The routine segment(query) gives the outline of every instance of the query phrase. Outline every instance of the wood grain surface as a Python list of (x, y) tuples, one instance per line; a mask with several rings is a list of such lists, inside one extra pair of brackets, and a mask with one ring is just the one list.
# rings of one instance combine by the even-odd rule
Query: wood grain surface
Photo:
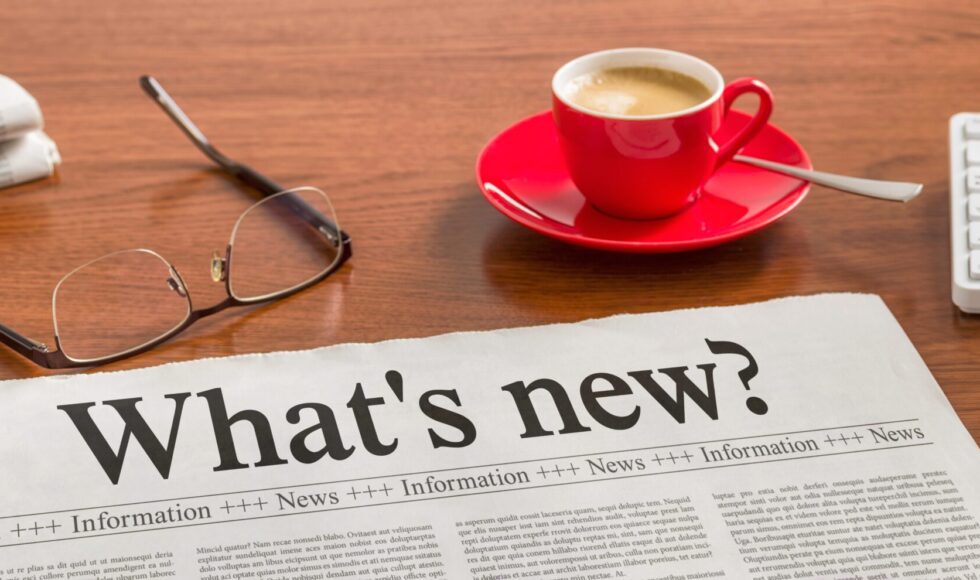
[[(0, 71), (18, 80), (38, 98), (65, 161), (57, 178), (0, 192), (0, 320), (36, 339), (51, 341), (50, 292), (63, 273), (113, 249), (153, 247), (180, 267), (198, 305), (216, 303), (223, 293), (207, 276), (211, 250), (224, 248), (236, 217), (253, 199), (215, 172), (139, 89), (138, 75), (155, 74), (221, 149), (288, 185), (316, 185), (332, 195), (342, 225), (354, 237), (354, 258), (330, 282), (272, 306), (232, 310), (194, 326), (184, 335), (151, 353), (108, 367), (122, 369), (195, 358), (564, 321), (622, 313), (741, 303), (789, 295), (844, 291), (879, 293), (893, 311), (974, 436), (980, 438), (980, 317), (961, 315), (951, 304), (949, 277), (947, 121), (954, 112), (980, 109), (980, 4), (972, 1), (924, 2), (612, 0), (608, 2), (544, 1), (372, 0), (368, 2), (220, 0), (211, 1), (35, 0), (5, 3), (0, 18)], [(728, 79), (751, 74), (767, 81), (777, 97), (773, 121), (801, 141), (818, 169), (927, 184), (922, 197), (906, 205), (877, 202), (816, 187), (796, 212), (764, 231), (716, 249), (665, 256), (617, 255), (567, 246), (526, 231), (498, 214), (482, 199), (473, 176), (475, 157), (492, 135), (515, 120), (549, 107), (549, 77), (560, 64), (581, 53), (618, 46), (659, 46), (693, 53), (714, 63)], [(0, 379), (27, 377), (44, 372), (0, 348)]]

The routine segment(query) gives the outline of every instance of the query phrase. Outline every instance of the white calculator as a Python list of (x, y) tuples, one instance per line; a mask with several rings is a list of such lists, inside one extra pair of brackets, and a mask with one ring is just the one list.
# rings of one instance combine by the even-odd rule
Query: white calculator
[(980, 113), (964, 113), (953, 115), (950, 120), (950, 186), (952, 285), (952, 302), (964, 312), (980, 313)]

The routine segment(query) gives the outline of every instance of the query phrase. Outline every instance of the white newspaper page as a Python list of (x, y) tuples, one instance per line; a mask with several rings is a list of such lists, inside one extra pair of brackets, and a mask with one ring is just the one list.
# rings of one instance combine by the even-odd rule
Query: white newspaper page
[(742, 306), (622, 316), (576, 323), (190, 362), (132, 371), (13, 381), (0, 384), (0, 579), (390, 579), (604, 579), (977, 578), (980, 573), (980, 465), (977, 448), (904, 332), (879, 298), (867, 295), (819, 295)]

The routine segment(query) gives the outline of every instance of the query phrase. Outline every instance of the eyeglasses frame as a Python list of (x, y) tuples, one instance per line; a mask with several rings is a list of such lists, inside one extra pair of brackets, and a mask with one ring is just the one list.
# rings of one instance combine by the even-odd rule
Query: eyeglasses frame
[[(189, 312), (183, 322), (160, 336), (136, 347), (111, 355), (89, 359), (70, 358), (63, 350), (55, 319), (54, 321), (56, 350), (52, 351), (43, 343), (30, 338), (0, 323), (0, 342), (41, 367), (52, 369), (78, 368), (106, 364), (139, 355), (159, 346), (185, 330), (199, 320), (232, 307), (262, 304), (286, 298), (319, 283), (339, 269), (352, 255), (351, 237), (328, 218), (293, 193), (316, 188), (298, 188), (286, 190), (273, 181), (246, 165), (235, 161), (220, 153), (202, 132), (174, 101), (157, 80), (149, 76), (141, 76), (140, 84), (145, 93), (152, 98), (195, 145), (201, 151), (229, 175), (262, 194), (264, 199), (281, 194), (289, 209), (336, 244), (339, 238), (339, 255), (327, 269), (307, 281), (282, 291), (253, 298), (238, 298), (231, 289), (231, 275), (233, 242), (241, 217), (235, 226), (225, 252), (223, 267), (223, 279), (227, 296), (223, 301), (212, 306), (196, 310), (186, 285), (175, 266), (153, 250), (142, 248), (122, 251), (142, 251), (150, 253), (162, 260), (169, 267), (171, 274), (183, 290), (188, 304)], [(59, 282), (55, 289), (55, 294), (65, 278), (94, 261), (75, 269)]]

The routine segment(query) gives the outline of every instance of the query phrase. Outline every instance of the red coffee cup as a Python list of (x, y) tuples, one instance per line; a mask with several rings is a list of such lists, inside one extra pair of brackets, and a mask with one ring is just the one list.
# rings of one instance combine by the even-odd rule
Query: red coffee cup
[[(772, 110), (773, 99), (770, 88), (755, 78), (739, 78), (726, 86), (718, 70), (706, 62), (690, 55), (669, 50), (648, 48), (623, 48), (592, 53), (574, 59), (560, 68), (552, 79), (553, 116), (558, 129), (560, 144), (571, 178), (587, 200), (604, 213), (627, 219), (653, 219), (667, 216), (680, 211), (697, 198), (703, 186), (716, 170), (732, 157), (766, 125)], [(709, 89), (711, 97), (695, 106), (668, 114), (633, 116), (597, 112), (576, 104), (563, 95), (570, 80), (587, 73), (609, 68), (647, 66), (680, 72), (698, 80)], [(735, 99), (745, 93), (756, 93), (759, 98), (759, 108), (749, 123), (724, 143), (716, 142), (715, 137)]]

